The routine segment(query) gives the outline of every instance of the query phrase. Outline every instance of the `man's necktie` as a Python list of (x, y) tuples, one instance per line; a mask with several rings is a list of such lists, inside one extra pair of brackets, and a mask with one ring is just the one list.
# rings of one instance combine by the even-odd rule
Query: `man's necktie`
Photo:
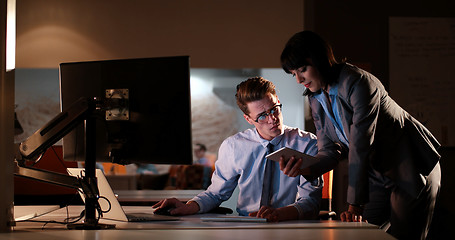
[[(265, 171), (264, 173), (263, 186), (261, 198), (260, 206), (268, 206), (270, 203), (271, 198), (273, 191), (272, 187), (273, 185), (272, 180), (273, 176), (274, 164), (273, 160), (265, 159), (266, 163)], [(273, 144), (269, 143), (267, 147), (267, 154), (272, 153), (274, 148)]]

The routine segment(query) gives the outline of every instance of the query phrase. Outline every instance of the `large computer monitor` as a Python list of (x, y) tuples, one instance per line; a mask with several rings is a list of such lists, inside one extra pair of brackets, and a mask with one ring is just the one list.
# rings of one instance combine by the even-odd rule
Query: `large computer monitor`
[[(65, 109), (82, 97), (95, 98), (109, 108), (109, 104), (113, 103), (117, 106), (96, 116), (96, 132), (95, 136), (96, 148), (96, 161), (126, 164), (135, 163), (172, 164), (192, 164), (192, 158), (190, 77), (189, 56), (177, 56), (175, 57), (166, 57), (131, 59), (79, 62), (61, 63), (59, 68), (60, 78), (61, 110)], [(85, 135), (84, 125), (82, 123), (63, 138), (63, 150), (64, 160), (71, 161), (85, 161)]]

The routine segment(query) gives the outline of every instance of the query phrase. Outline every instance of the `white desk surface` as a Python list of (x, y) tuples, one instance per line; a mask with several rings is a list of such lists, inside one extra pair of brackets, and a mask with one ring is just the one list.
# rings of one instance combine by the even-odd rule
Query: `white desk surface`
[(205, 190), (114, 190), (114, 193), (118, 195), (119, 202), (142, 202), (144, 201), (153, 202), (168, 198), (174, 197), (180, 199), (178, 200), (187, 201), (191, 199), (198, 194)]
[[(0, 233), (0, 239), (34, 239), (38, 240), (63, 239), (85, 239), (89, 240), (94, 239), (132, 239), (136, 240), (145, 239), (165, 239), (175, 240), (182, 239), (189, 240), (193, 239), (198, 240), (213, 239), (220, 240), (227, 239), (231, 240), (242, 239), (254, 240), (283, 239), (365, 239), (373, 240), (378, 239), (395, 239), (374, 225), (366, 223), (351, 223), (336, 221), (292, 221), (276, 223), (218, 222), (204, 222), (199, 218), (216, 215), (201, 214), (201, 215), (184, 216), (178, 221), (150, 222), (125, 222), (101, 220), (100, 223), (116, 224), (115, 229), (103, 230), (67, 230), (65, 225), (50, 223), (17, 222), (12, 233)], [(69, 216), (76, 216), (83, 210), (85, 206), (71, 206), (67, 209), (63, 208), (34, 219), (35, 220), (50, 220), (63, 221), (68, 212)], [(136, 206), (124, 206), (125, 212), (153, 212), (152, 207)], [(16, 207), (16, 212), (20, 211), (24, 212), (28, 207)], [(28, 208), (38, 209), (34, 206)]]

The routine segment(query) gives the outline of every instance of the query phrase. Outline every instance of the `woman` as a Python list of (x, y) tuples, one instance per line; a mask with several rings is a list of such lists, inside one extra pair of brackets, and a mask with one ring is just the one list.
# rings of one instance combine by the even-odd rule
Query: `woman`
[(291, 176), (310, 172), (314, 176), (318, 176), (336, 165), (337, 146), (341, 146), (349, 161), (349, 174), (347, 200), (349, 204), (348, 210), (341, 214), (341, 221), (366, 221), (379, 225), (390, 222), (389, 233), (400, 239), (424, 239), (428, 231), (440, 185), (440, 172), (438, 148), (440, 144), (426, 128), (391, 99), (381, 82), (373, 75), (346, 62), (337, 62), (329, 45), (318, 35), (310, 31), (303, 31), (296, 34), (289, 39), (281, 55), (281, 63), (284, 71), (294, 76), (298, 83), (306, 87), (304, 94), (308, 97), (317, 134), (320, 163), (308, 169), (297, 171), (301, 162), (292, 159), (286, 163), (283, 158), (280, 165), (283, 172)]

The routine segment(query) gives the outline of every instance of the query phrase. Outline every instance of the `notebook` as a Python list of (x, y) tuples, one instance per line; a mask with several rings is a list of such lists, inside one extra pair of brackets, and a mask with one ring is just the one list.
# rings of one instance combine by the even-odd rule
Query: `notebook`
[[(103, 211), (109, 209), (109, 202), (111, 206), (110, 212), (103, 213), (102, 219), (121, 221), (126, 222), (135, 222), (158, 221), (172, 221), (179, 220), (179, 217), (161, 215), (150, 213), (126, 213), (123, 209), (109, 184), (104, 174), (100, 169), (96, 169), (96, 175), (98, 183), (99, 195), (107, 199), (100, 198), (98, 201)], [(84, 168), (67, 168), (69, 175), (74, 176), (79, 176), (79, 177), (83, 174)], [(85, 203), (84, 194), (79, 191), (82, 199)]]

